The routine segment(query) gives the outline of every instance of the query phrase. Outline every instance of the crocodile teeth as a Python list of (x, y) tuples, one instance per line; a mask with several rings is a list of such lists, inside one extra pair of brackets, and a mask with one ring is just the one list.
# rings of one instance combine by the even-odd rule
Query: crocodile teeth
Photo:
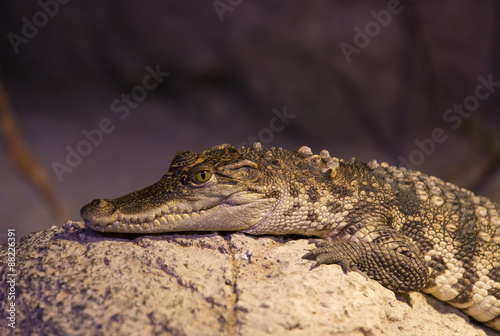
[(176, 220), (173, 215), (169, 214), (171, 215), (167, 215), (167, 221), (170, 222), (175, 222)]
[(158, 219), (161, 224), (166, 224), (167, 222), (166, 218), (163, 216)]
[(161, 224), (159, 220), (157, 219), (156, 218), (153, 222), (153, 226), (156, 228), (161, 227)]
[(140, 223), (149, 222), (153, 221), (155, 217), (155, 215), (153, 214), (143, 214), (145, 215), (138, 216), (136, 222)]
[(162, 216), (163, 215), (171, 213), (171, 209), (169, 207), (165, 207), (163, 208), (162, 208), (160, 212)]

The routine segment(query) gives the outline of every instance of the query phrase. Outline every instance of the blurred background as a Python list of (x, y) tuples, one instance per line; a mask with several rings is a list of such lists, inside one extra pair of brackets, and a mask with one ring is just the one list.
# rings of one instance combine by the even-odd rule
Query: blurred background
[(201, 151), (217, 144), (230, 143), (236, 146), (259, 140), (267, 147), (278, 146), (293, 150), (307, 144), (315, 153), (327, 148), (336, 157), (386, 161), (394, 165), (406, 165), (465, 187), (499, 202), (500, 189), (500, 4), (495, 0), (463, 1), (335, 1), (327, 0), (297, 1), (279, 0), (153, 1), (5, 0), (0, 3), (0, 79), (6, 94), (1, 98), (0, 195), (0, 238), (5, 241), (7, 228), (15, 228), (18, 237), (72, 220), (80, 220), (79, 209), (94, 198), (114, 198), (154, 183), (166, 172), (173, 156), (179, 150)]

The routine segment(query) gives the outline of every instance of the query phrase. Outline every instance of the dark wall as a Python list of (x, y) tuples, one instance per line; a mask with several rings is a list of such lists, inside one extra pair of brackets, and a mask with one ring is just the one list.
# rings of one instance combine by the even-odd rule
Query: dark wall
[[(79, 220), (78, 209), (93, 198), (115, 197), (154, 182), (165, 172), (174, 153), (180, 150), (200, 151), (214, 145), (227, 142), (237, 145), (259, 139), (267, 146), (282, 146), (293, 150), (307, 144), (316, 152), (325, 148), (338, 157), (384, 160), (396, 165), (404, 164), (459, 184), (500, 201), (499, 146), (500, 115), (497, 111), (500, 99), (499, 38), (500, 10), (496, 1), (326, 1), (256, 1), (234, 0), (206, 1), (41, 1), (3, 1), (0, 5), (0, 77), (12, 99), (23, 135), (48, 172), (55, 189), (69, 211), (71, 219)], [(50, 213), (30, 186), (21, 176), (2, 148), (0, 174), (0, 209), (3, 218), (0, 227), (17, 226), (21, 235), (54, 223)], [(93, 136), (94, 143), (87, 149), (83, 143)]]

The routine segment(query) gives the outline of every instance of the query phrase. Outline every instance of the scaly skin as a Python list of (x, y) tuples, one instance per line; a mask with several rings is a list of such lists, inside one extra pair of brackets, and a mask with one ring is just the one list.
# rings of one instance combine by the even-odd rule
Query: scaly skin
[(156, 184), (116, 199), (95, 200), (83, 207), (81, 214), (87, 226), (94, 230), (105, 232), (144, 233), (184, 231), (239, 231), (256, 235), (280, 235), (293, 234), (319, 237), (325, 240), (303, 258), (316, 260), (316, 264), (337, 263), (348, 269), (361, 271), (384, 286), (398, 292), (424, 291), (464, 311), (477, 320), (500, 331), (500, 206), (469, 191), (425, 174), (372, 161), (366, 164), (354, 159), (348, 162), (331, 157), (326, 150), (314, 156), (309, 148), (303, 147), (296, 152), (273, 148), (265, 149), (257, 142), (252, 148), (236, 149), (229, 145), (216, 146), (201, 153), (181, 152), (176, 154), (167, 173)]

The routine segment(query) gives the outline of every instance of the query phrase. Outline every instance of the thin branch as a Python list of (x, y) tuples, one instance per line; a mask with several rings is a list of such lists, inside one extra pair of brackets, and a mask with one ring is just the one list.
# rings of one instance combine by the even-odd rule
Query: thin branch
[(69, 218), (68, 213), (62, 203), (56, 195), (50, 183), (47, 172), (43, 166), (31, 152), (23, 139), (16, 121), (15, 115), (9, 98), (0, 81), (0, 132), (3, 136), (5, 141), (9, 157), (20, 172), (39, 194), (48, 207), (51, 214), (60, 222), (64, 222)]

